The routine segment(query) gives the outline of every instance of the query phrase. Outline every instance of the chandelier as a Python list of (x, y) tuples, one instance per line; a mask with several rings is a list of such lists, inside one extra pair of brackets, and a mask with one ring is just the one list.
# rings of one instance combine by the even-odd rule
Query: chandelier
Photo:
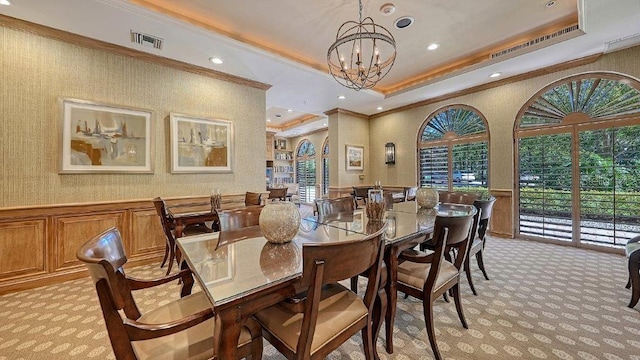
[(338, 30), (335, 41), (329, 48), (327, 54), (327, 61), (330, 73), (341, 85), (356, 90), (373, 88), (379, 81), (387, 75), (394, 63), (396, 56), (396, 45), (394, 37), (387, 29), (380, 25), (376, 25), (371, 17), (362, 18), (362, 1), (358, 0), (359, 6), (359, 22), (349, 21), (342, 24)]

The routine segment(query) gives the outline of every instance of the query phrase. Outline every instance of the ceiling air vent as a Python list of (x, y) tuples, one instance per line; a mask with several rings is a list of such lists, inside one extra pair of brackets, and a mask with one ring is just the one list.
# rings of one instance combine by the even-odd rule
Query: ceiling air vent
[(540, 44), (544, 42), (570, 33), (575, 31), (579, 29), (578, 25), (576, 24), (553, 33), (536, 38), (526, 42), (492, 54), (490, 56), (491, 60), (517, 51), (523, 50), (529, 47)]
[(150, 35), (131, 31), (131, 40), (132, 42), (143, 46), (150, 47), (161, 50), (162, 48), (163, 39)]

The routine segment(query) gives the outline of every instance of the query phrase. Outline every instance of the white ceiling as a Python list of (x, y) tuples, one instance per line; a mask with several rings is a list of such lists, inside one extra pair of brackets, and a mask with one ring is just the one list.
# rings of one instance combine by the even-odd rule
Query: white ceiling
[[(395, 0), (396, 12), (389, 16), (382, 15), (379, 7), (392, 0), (364, 0), (363, 14), (389, 29), (397, 41), (397, 60), (389, 75), (376, 90), (355, 91), (342, 87), (326, 71), (326, 50), (335, 39), (335, 34), (342, 21), (357, 20), (357, 0), (281, 0), (275, 1), (225, 0), (13, 0), (14, 6), (0, 6), (0, 13), (6, 15), (231, 74), (272, 85), (267, 92), (267, 127), (305, 119), (298, 128), (288, 128), (278, 135), (290, 136), (320, 128), (326, 123), (324, 112), (334, 108), (341, 108), (369, 115), (492, 81), (487, 75), (500, 71), (503, 78), (606, 51), (609, 43), (630, 45), (637, 43), (640, 33), (640, 0), (556, 0), (555, 7), (544, 7), (548, 0), (455, 0)], [(500, 61), (488, 61), (448, 73), (397, 91), (404, 83), (443, 66), (525, 36), (577, 13), (583, 35)], [(131, 43), (131, 30), (163, 38), (163, 50), (158, 50)], [(394, 20), (407, 14), (416, 20), (410, 28), (400, 30), (393, 27)], [(442, 46), (432, 53), (424, 49), (432, 41)], [(208, 61), (209, 57), (220, 57), (225, 62), (217, 66)], [(337, 95), (344, 95), (347, 99), (339, 100)]]

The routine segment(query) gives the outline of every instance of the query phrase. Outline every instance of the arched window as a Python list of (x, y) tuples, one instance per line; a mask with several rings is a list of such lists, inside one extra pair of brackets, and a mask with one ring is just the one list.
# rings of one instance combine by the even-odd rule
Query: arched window
[(299, 143), (296, 153), (296, 179), (299, 186), (299, 193), (301, 201), (312, 202), (316, 199), (316, 172), (315, 151), (315, 147), (309, 140), (305, 139)]
[(640, 233), (640, 167), (640, 81), (619, 74), (599, 72), (582, 74), (558, 81), (542, 89), (527, 102), (518, 115), (514, 129), (515, 142), (518, 215), (517, 220), (518, 235), (537, 237), (582, 245), (622, 246), (632, 237)]
[(329, 142), (327, 137), (324, 141), (322, 148), (323, 149), (322, 154), (322, 196), (328, 195), (329, 181)]
[(475, 192), (487, 190), (488, 178), (488, 145), (489, 135), (484, 117), (476, 110), (466, 105), (452, 105), (438, 110), (426, 119), (421, 128), (418, 137), (418, 158), (419, 186), (427, 185), (444, 190), (473, 191)]

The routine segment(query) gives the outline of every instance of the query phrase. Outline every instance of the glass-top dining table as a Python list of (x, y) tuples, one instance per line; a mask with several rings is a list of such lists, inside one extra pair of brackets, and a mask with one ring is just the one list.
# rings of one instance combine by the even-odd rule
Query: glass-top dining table
[[(298, 232), (291, 242), (284, 244), (271, 244), (262, 235), (258, 226), (227, 232), (220, 238), (220, 232), (179, 238), (177, 242), (184, 260), (194, 274), (199, 284), (212, 303), (221, 325), (215, 330), (220, 332), (219, 355), (221, 359), (235, 359), (240, 330), (247, 318), (258, 311), (294, 295), (298, 292), (297, 284), (302, 275), (302, 248), (305, 243), (330, 242), (364, 238), (385, 224), (368, 220), (365, 209), (358, 209), (352, 214), (342, 214), (325, 218), (311, 217), (302, 219)], [(389, 353), (393, 352), (392, 335), (396, 306), (397, 256), (402, 250), (413, 247), (423, 241), (432, 234), (436, 210), (419, 209), (414, 202), (396, 203), (384, 213), (387, 226), (385, 233), (385, 261), (388, 270), (386, 288), (389, 304), (385, 313), (387, 339), (386, 348)], [(373, 314), (379, 325), (384, 314)]]

